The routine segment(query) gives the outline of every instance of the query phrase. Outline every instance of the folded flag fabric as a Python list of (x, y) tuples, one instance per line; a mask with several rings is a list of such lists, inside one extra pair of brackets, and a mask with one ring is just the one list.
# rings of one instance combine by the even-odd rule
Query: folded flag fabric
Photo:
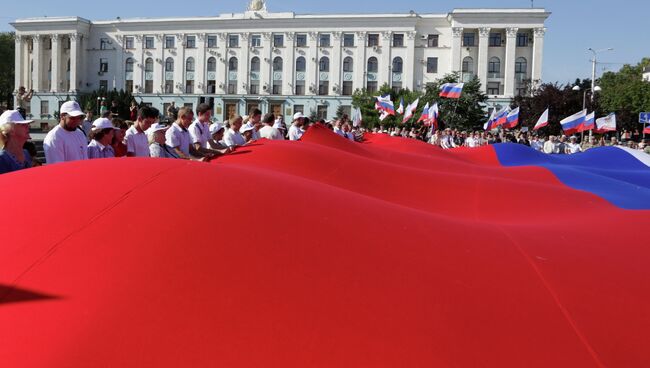
[(540, 117), (534, 127), (533, 130), (537, 130), (548, 125), (549, 115), (549, 109), (547, 108)]
[[(0, 187), (12, 194), (3, 198), (0, 264), (0, 355), (3, 367), (379, 367), (648, 367), (650, 360), (650, 248), (640, 233), (650, 222), (650, 164), (630, 151), (613, 147), (595, 148), (576, 155), (545, 155), (524, 146), (511, 144), (443, 150), (420, 141), (390, 137), (386, 134), (365, 134), (363, 144), (343, 139), (323, 126), (313, 125), (299, 142), (259, 140), (238, 154), (224, 155), (210, 163), (145, 158), (89, 160), (57, 164), (0, 175)], [(169, 189), (185, 187), (198, 182), (205, 191), (198, 202)], [(70, 183), (107, 183), (98, 197), (96, 186), (82, 185), (70, 190)], [(166, 221), (153, 214), (189, 214)], [(216, 223), (221, 230), (218, 241), (210, 241)], [(129, 214), (140, 214), (136, 225), (124, 219)], [(263, 213), (263, 221), (241, 221)], [(288, 228), (287, 216), (300, 221)]]
[(460, 98), (464, 85), (464, 83), (446, 83), (441, 86), (441, 88), (440, 97), (451, 98)]

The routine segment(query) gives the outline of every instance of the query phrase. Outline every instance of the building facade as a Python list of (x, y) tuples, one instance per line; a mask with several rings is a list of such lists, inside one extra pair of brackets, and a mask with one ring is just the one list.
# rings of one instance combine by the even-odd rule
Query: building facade
[(16, 30), (16, 62), (15, 85), (35, 90), (29, 113), (36, 119), (52, 119), (62, 102), (81, 93), (96, 90), (124, 89), (132, 92), (138, 102), (150, 104), (164, 111), (172, 101), (178, 106), (195, 106), (202, 101), (211, 104), (216, 118), (222, 120), (236, 113), (244, 114), (254, 107), (277, 114), (290, 115), (298, 111), (324, 118), (333, 118), (340, 105), (346, 111), (350, 110), (353, 92), (362, 87), (374, 92), (385, 83), (397, 89), (421, 90), (447, 73), (458, 71), (465, 82), (477, 74), (492, 103), (506, 103), (529, 83), (541, 82), (545, 27), (544, 23), (550, 14), (543, 9), (456, 9), (447, 14), (368, 14), (304, 15), (268, 12), (264, 1), (253, 0), (245, 12), (211, 17), (138, 19), (119, 19), (108, 21), (91, 21), (78, 17), (17, 19), (12, 25)]

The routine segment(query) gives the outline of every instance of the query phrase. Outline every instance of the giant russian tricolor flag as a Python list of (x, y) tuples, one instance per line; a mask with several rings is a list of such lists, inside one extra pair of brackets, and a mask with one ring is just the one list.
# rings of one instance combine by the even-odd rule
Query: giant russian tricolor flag
[(561, 121), (561, 125), (565, 135), (569, 135), (577, 133), (584, 123), (585, 121), (587, 110), (583, 110), (579, 112), (562, 120)]
[(464, 85), (464, 83), (446, 83), (441, 86), (441, 88), (440, 97), (453, 98), (460, 98)]
[[(643, 232), (650, 222), (650, 169), (647, 154), (611, 147), (595, 148), (576, 155), (545, 155), (524, 146), (509, 144), (445, 150), (414, 140), (367, 133), (364, 143), (351, 142), (316, 124), (307, 131), (300, 142), (261, 140), (208, 163), (171, 159), (99, 159), (57, 164), (0, 175), (0, 186), (6, 192), (0, 217), (0, 359), (3, 367), (493, 367), (650, 367), (650, 249)], [(201, 191), (181, 192), (192, 183), (201, 183)], [(215, 225), (222, 229), (215, 241)], [(264, 220), (250, 221), (258, 213)]]

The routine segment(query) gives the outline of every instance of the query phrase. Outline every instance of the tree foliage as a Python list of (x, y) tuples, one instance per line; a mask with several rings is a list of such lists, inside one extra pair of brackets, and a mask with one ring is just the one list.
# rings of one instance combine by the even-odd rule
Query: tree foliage
[(77, 100), (84, 111), (93, 111), (96, 116), (101, 102), (101, 98), (105, 98), (106, 106), (110, 108), (113, 101), (118, 101), (119, 116), (124, 119), (128, 119), (129, 115), (129, 107), (134, 99), (131, 93), (123, 90), (114, 90), (116, 89), (110, 91), (98, 90), (88, 93), (83, 93), (79, 95)]
[(15, 33), (0, 33), (0, 104), (5, 104), (9, 107), (13, 107), (13, 95), (15, 79)]
[(598, 84), (602, 89), (598, 98), (604, 114), (614, 111), (617, 115), (617, 121), (619, 129), (625, 129), (633, 131), (641, 128), (641, 126), (638, 121), (639, 113), (650, 111), (650, 82), (642, 80), (643, 69), (650, 66), (650, 58), (645, 58), (635, 66), (625, 65), (617, 72), (607, 72), (600, 79)]

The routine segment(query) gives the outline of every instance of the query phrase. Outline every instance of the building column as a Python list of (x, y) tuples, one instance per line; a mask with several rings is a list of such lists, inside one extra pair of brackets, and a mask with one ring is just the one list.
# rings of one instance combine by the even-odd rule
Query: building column
[(52, 50), (52, 54), (51, 58), (52, 64), (51, 69), (51, 92), (55, 93), (60, 91), (60, 56), (61, 54), (60, 49), (59, 34), (51, 34)]
[[(157, 93), (164, 94), (165, 90), (166, 76), (165, 63), (167, 56), (167, 50), (165, 47), (165, 34), (155, 34), (156, 39), (155, 43), (156, 47), (153, 53), (152, 59), (154, 62), (154, 66), (152, 74), (153, 91), (157, 91)], [(174, 79), (172, 87), (172, 93), (173, 93), (176, 81)], [(143, 58), (143, 66), (145, 61), (148, 57), (146, 54)], [(174, 68), (178, 67), (176, 60), (174, 66)], [(145, 74), (145, 78), (143, 83), (146, 83), (146, 71)]]
[(542, 78), (542, 67), (543, 55), (544, 39), (546, 28), (535, 28), (534, 31), (533, 54), (532, 67), (532, 82), (534, 87), (538, 86), (541, 82)]
[(380, 34), (381, 42), (379, 51), (378, 60), (380, 66), (377, 74), (378, 84), (378, 89), (385, 83), (392, 88), (392, 71), (391, 45), (392, 31), (385, 31)]
[(15, 38), (15, 88), (16, 92), (21, 86), (24, 86), (23, 81), (23, 73), (24, 69), (23, 60), (23, 37), (20, 35), (16, 35)]
[(451, 72), (460, 72), (462, 68), (461, 62), (462, 43), (463, 29), (462, 27), (452, 27), (452, 42), (451, 55), (452, 53), (451, 62)]
[(207, 89), (206, 67), (207, 55), (207, 36), (205, 33), (197, 34), (197, 45), (199, 53), (195, 61), (195, 78), (194, 78), (196, 86), (195, 89), (195, 93), (200, 94), (206, 93)]
[(416, 67), (421, 68), (422, 66), (418, 60), (415, 60), (415, 39), (417, 35), (416, 31), (410, 31), (406, 33), (406, 42), (407, 52), (405, 57), (403, 61), (402, 84), (402, 88), (407, 88), (413, 91), (421, 89), (425, 87), (422, 80), (419, 81), (419, 88), (417, 82), (415, 79), (415, 74), (414, 72)]
[(515, 74), (516, 43), (518, 28), (506, 28), (506, 52), (505, 59), (504, 94), (508, 97), (514, 96)]
[(39, 92), (41, 91), (41, 55), (41, 51), (42, 47), (40, 35), (32, 35), (33, 47), (32, 55), (33, 61), (33, 69), (30, 70), (32, 82), (32, 86), (31, 87), (34, 91)]
[(479, 78), (481, 85), (482, 92), (485, 93), (487, 92), (488, 63), (488, 49), (490, 29), (489, 27), (480, 27), (479, 30), (478, 58), (477, 69), (477, 74)]
[(79, 55), (79, 43), (81, 35), (76, 33), (70, 35), (70, 92), (78, 91), (79, 84), (78, 77)]
[[(239, 94), (245, 95), (249, 94), (250, 88), (250, 46), (249, 41), (250, 33), (242, 33), (240, 43), (241, 57), (239, 61), (238, 70), (238, 77), (237, 81)], [(241, 111), (247, 110), (244, 102), (244, 106)], [(246, 114), (247, 112), (243, 113)]]
[(176, 34), (176, 54), (174, 69), (174, 80), (173, 93), (185, 93), (186, 70), (185, 47), (185, 34)]
[(295, 92), (296, 79), (295, 66), (296, 54), (294, 44), (295, 36), (295, 32), (288, 32), (285, 34), (286, 40), (286, 48), (288, 52), (283, 68), (283, 87), (282, 95), (293, 95)]
[(356, 52), (353, 69), (354, 73), (354, 84), (353, 89), (362, 89), (366, 88), (367, 74), (366, 49), (367, 36), (367, 32), (362, 31), (360, 32), (356, 32)]
[[(228, 76), (229, 76), (228, 64), (229, 58), (227, 44), (227, 37), (228, 37), (226, 33), (218, 33), (217, 52), (217, 57), (218, 65), (222, 65), (221, 74), (223, 78), (218, 78), (220, 66), (217, 66), (216, 88), (220, 91), (221, 94), (226, 94), (229, 80)], [(225, 104), (224, 106), (224, 112), (225, 110)]]
[(342, 60), (343, 62), (342, 53), (342, 32), (332, 32), (332, 49), (330, 69), (329, 77), (330, 89), (330, 94), (335, 95), (341, 95), (342, 91)]
[(306, 64), (306, 76), (305, 81), (306, 95), (318, 95), (319, 79), (319, 58), (320, 56), (318, 50), (318, 32), (309, 32), (308, 37), (308, 50)]

